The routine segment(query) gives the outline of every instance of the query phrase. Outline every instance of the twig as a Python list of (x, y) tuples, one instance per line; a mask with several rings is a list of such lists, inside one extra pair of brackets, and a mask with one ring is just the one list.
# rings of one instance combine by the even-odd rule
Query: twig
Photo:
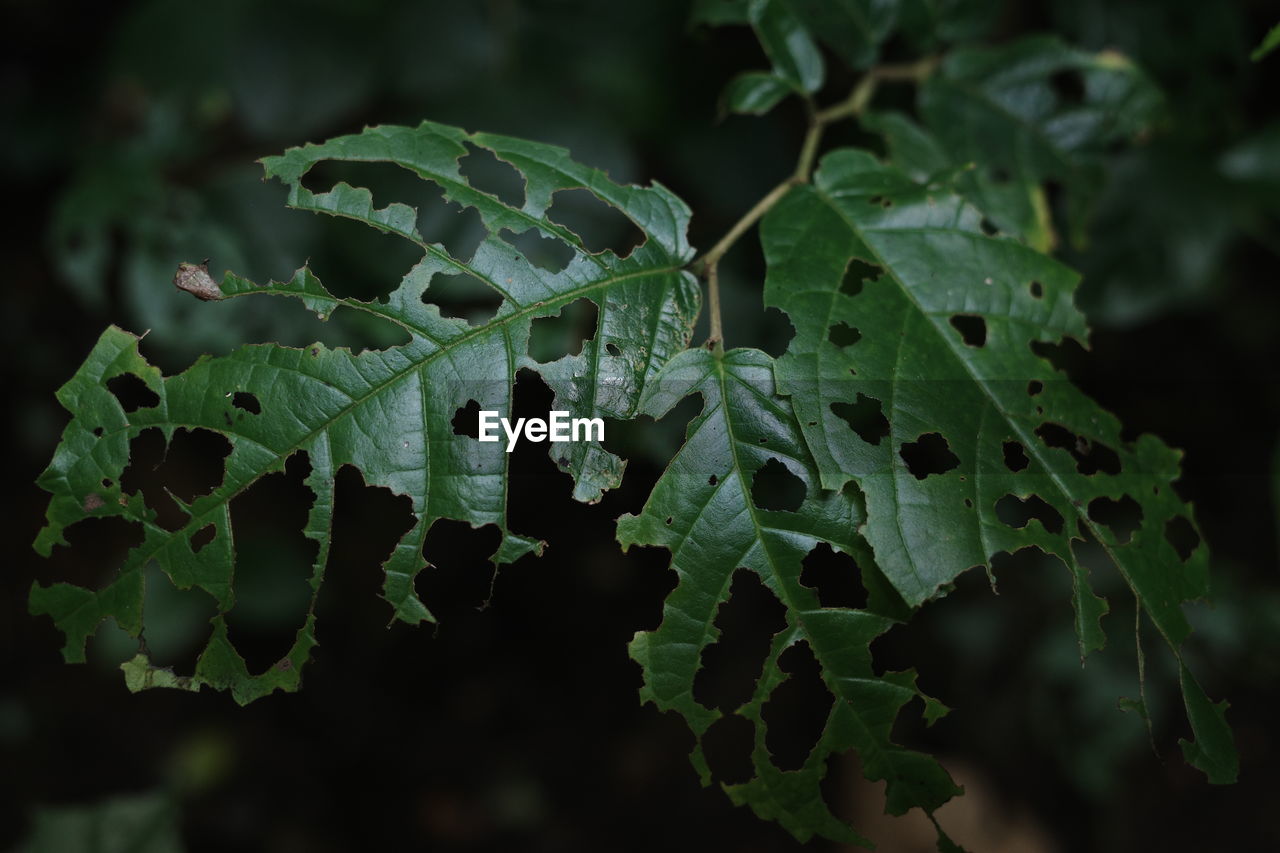
[(810, 121), (793, 174), (763, 197), (704, 255), (692, 263), (692, 268), (707, 280), (710, 328), (707, 345), (717, 352), (723, 352), (723, 335), (718, 278), (718, 263), (742, 235), (753, 226), (796, 185), (809, 182), (823, 133), (827, 125), (846, 118), (856, 118), (864, 112), (881, 81), (897, 81), (918, 82), (928, 77), (940, 61), (937, 56), (929, 56), (915, 63), (872, 67), (867, 71), (844, 101), (822, 110), (815, 110), (809, 101)]
[(716, 353), (723, 353), (723, 332), (721, 319), (719, 286), (717, 265), (713, 263), (706, 268), (706, 275), (708, 284), (709, 304), (709, 318), (710, 326), (708, 344)]

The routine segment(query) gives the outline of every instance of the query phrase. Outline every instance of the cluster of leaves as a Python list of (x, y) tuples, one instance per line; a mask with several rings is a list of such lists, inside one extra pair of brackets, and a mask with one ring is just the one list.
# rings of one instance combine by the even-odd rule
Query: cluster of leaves
[[(1147, 434), (1128, 441), (1118, 422), (1075, 388), (1048, 358), (1054, 344), (1088, 335), (1073, 299), (1078, 275), (1046, 254), (1057, 242), (1045, 182), (1063, 185), (1066, 227), (1079, 230), (1100, 184), (1102, 152), (1145, 129), (1160, 106), (1159, 93), (1135, 66), (1117, 54), (1090, 54), (1043, 37), (994, 48), (963, 47), (917, 65), (919, 119), (867, 110), (871, 89), (855, 89), (846, 110), (885, 138), (887, 161), (859, 149), (835, 149), (780, 188), (761, 224), (765, 303), (786, 313), (796, 333), (784, 354), (689, 346), (702, 299), (693, 268), (714, 275), (715, 257), (698, 264), (685, 235), (691, 211), (663, 186), (622, 186), (555, 147), (426, 123), (414, 128), (382, 126), (264, 159), (266, 174), (288, 186), (290, 207), (358, 221), (412, 244), (421, 257), (384, 300), (334, 296), (306, 266), (287, 281), (258, 285), (231, 273), (201, 289), (215, 303), (254, 294), (294, 297), (324, 320), (345, 309), (398, 326), (405, 341), (382, 350), (247, 345), (168, 377), (141, 356), (138, 337), (112, 326), (58, 396), (73, 417), (40, 484), (54, 496), (35, 548), (47, 556), (81, 520), (116, 515), (140, 526), (144, 536), (103, 588), (34, 584), (30, 605), (66, 632), (65, 658), (83, 661), (86, 641), (107, 617), (142, 638), (146, 570), (154, 561), (179, 589), (200, 588), (217, 604), (207, 645), (189, 675), (154, 667), (144, 647), (123, 667), (129, 687), (227, 688), (240, 703), (298, 685), (316, 640), (314, 608), (277, 664), (252, 673), (228, 637), (226, 615), (235, 604), (233, 498), (267, 475), (304, 460), (313, 501), (303, 532), (315, 543), (312, 595), (320, 594), (330, 543), (336, 474), (344, 465), (411, 501), (414, 522), (386, 560), (383, 595), (403, 622), (434, 620), (414, 589), (427, 531), (442, 518), (499, 528), (495, 566), (541, 550), (541, 542), (507, 528), (509, 455), (459, 426), (470, 410), (510, 412), (517, 370), (533, 370), (555, 393), (554, 407), (581, 417), (660, 417), (693, 394), (703, 406), (640, 513), (618, 519), (619, 544), (667, 547), (678, 580), (655, 630), (637, 633), (630, 652), (644, 672), (643, 698), (682, 714), (697, 737), (692, 759), (705, 784), (713, 779), (701, 741), (723, 713), (695, 698), (694, 679), (720, 635), (715, 620), (740, 569), (756, 575), (784, 611), (751, 697), (730, 711), (753, 726), (752, 779), (724, 786), (731, 798), (796, 834), (868, 843), (826, 805), (819, 789), (831, 755), (856, 749), (868, 779), (886, 780), (887, 811), (934, 810), (960, 791), (934, 758), (893, 743), (892, 728), (906, 705), (920, 698), (927, 723), (947, 710), (917, 687), (915, 673), (878, 671), (869, 644), (972, 569), (1026, 547), (1057, 557), (1070, 573), (1081, 657), (1102, 647), (1107, 602), (1095, 593), (1080, 548), (1100, 545), (1177, 663), (1192, 739), (1183, 741), (1184, 756), (1216, 783), (1233, 779), (1237, 763), (1222, 704), (1211, 703), (1179, 656), (1190, 629), (1180, 606), (1207, 594), (1207, 550), (1176, 491), (1180, 455)], [(733, 80), (726, 97), (731, 109), (761, 113), (789, 94), (810, 100), (825, 84), (825, 49), (875, 82), (879, 45), (900, 28), (913, 43), (932, 46), (974, 29), (980, 4), (947, 4), (726, 0), (698, 4), (700, 20), (753, 26), (773, 68)], [(214, 432), (229, 445), (221, 484), (180, 505), (182, 521), (167, 525), (122, 481), (133, 441), (146, 430)], [(485, 235), (467, 258), (420, 234), (417, 211), (399, 202), (378, 207), (370, 190), (339, 182), (319, 193), (303, 184), (321, 162), (393, 163), (441, 189), (447, 202), (478, 213)], [(811, 657), (832, 700), (819, 737), (799, 766), (781, 766), (771, 751), (766, 708), (795, 670), (795, 657)], [(644, 241), (629, 253), (594, 251), (557, 215), (560, 194), (586, 191), (637, 226)], [(591, 503), (622, 480), (624, 462), (595, 442), (551, 446), (552, 460), (573, 478), (575, 498)], [(821, 545), (855, 558), (866, 604), (834, 607), (802, 576), (806, 556)], [(571, 310), (583, 300), (594, 307), (594, 325), (580, 352), (546, 362), (530, 345), (533, 323)], [(486, 152), (519, 171), (519, 197), (477, 187), (459, 163)], [(497, 301), (491, 316), (452, 316), (450, 295), (465, 291)], [(125, 409), (111, 383), (128, 374), (146, 386), (145, 405)], [(767, 472), (796, 486), (790, 491), (758, 488)], [(1142, 695), (1126, 704), (1147, 718)]]

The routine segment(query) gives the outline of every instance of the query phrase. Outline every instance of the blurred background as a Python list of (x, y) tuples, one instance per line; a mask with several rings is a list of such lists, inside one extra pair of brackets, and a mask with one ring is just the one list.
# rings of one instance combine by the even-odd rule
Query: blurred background
[[(340, 478), (335, 549), (319, 606), (319, 646), (299, 695), (275, 695), (240, 709), (224, 694), (127, 693), (117, 667), (134, 645), (108, 625), (90, 642), (88, 666), (64, 666), (52, 622), (25, 614), (31, 580), (93, 579), (129, 546), (126, 530), (106, 524), (73, 530), (73, 546), (42, 562), (30, 548), (47, 500), (33, 484), (67, 419), (53, 397), (109, 322), (148, 335), (142, 351), (169, 372), (245, 341), (375, 345), (381, 332), (337, 315), (328, 325), (284, 299), (201, 305), (169, 284), (177, 262), (205, 259), (258, 281), (286, 277), (308, 257), (326, 282), (354, 295), (387, 292), (408, 266), (381, 236), (361, 227), (285, 210), (283, 188), (262, 183), (256, 158), (372, 124), (436, 121), (560, 144), (619, 181), (662, 181), (693, 207), (692, 243), (705, 248), (793, 167), (805, 120), (794, 103), (761, 118), (722, 115), (718, 97), (733, 74), (765, 64), (749, 30), (691, 28), (687, 2), (591, 3), (566, 0), (69, 3), (3, 0), (0, 63), (0, 163), (7, 201), (4, 363), (9, 406), (0, 608), (0, 850), (484, 850), (799, 849), (789, 836), (696, 783), (682, 721), (638, 705), (639, 670), (625, 655), (632, 633), (655, 625), (671, 580), (665, 552), (617, 549), (611, 519), (638, 509), (694, 409), (610, 433), (610, 444), (633, 456), (624, 485), (591, 508), (570, 501), (568, 482), (532, 444), (516, 450), (511, 528), (550, 542), (543, 559), (526, 558), (499, 574), (488, 608), (490, 532), (446, 523), (433, 528), (419, 590), (441, 621), (438, 631), (387, 625), (378, 565), (409, 520), (406, 505), (347, 470)], [(956, 710), (928, 731), (903, 726), (900, 740), (936, 752), (969, 792), (940, 813), (945, 826), (972, 850), (1278, 850), (1280, 579), (1277, 575), (1280, 413), (1280, 53), (1253, 64), (1248, 55), (1280, 15), (1272, 2), (1063, 1), (984, 4), (967, 35), (994, 43), (1045, 30), (1088, 49), (1116, 48), (1143, 64), (1167, 96), (1167, 115), (1140, 145), (1107, 152), (1104, 188), (1084, 236), (1058, 253), (1085, 273), (1080, 299), (1095, 329), (1091, 352), (1063, 347), (1061, 364), (1133, 432), (1153, 432), (1187, 452), (1179, 491), (1192, 502), (1213, 552), (1214, 605), (1195, 607), (1190, 663), (1213, 698), (1227, 697), (1242, 761), (1238, 785), (1213, 788), (1183, 762), (1175, 741), (1188, 733), (1164, 654), (1148, 654), (1155, 751), (1140, 720), (1115, 708), (1138, 690), (1133, 642), (1121, 595), (1113, 597), (1109, 648), (1079, 667), (1066, 574), (1024, 558), (998, 564), (999, 598), (976, 575), (874, 647), (885, 667), (917, 666), (923, 688)], [(231, 635), (254, 669), (277, 659), (306, 609), (305, 488), (289, 471), (268, 479), (232, 503), (243, 552)], [(782, 351), (788, 324), (761, 307), (759, 245), (749, 235), (723, 265), (728, 343)], [(828, 797), (885, 851), (932, 850), (932, 831), (919, 820), (882, 818), (883, 788), (860, 782), (853, 761), (835, 770)], [(148, 587), (148, 639), (158, 660), (188, 671), (203, 640), (204, 603), (158, 579)], [(134, 486), (193, 491), (221, 471), (200, 446), (135, 447)], [(767, 604), (746, 588), (720, 616), (728, 640), (757, 649)], [(441, 213), (429, 238), (464, 241), (476, 223)], [(546, 411), (550, 392), (532, 377), (517, 386), (518, 405)], [(727, 693), (751, 678), (750, 665), (726, 663), (713, 676)], [(851, 124), (832, 130), (827, 144), (881, 145)], [(912, 110), (910, 87), (884, 87), (876, 105)], [(83, 840), (103, 830), (141, 845), (88, 847)], [(712, 763), (732, 778), (736, 754), (713, 743)], [(821, 98), (840, 99), (856, 77), (838, 72)], [(889, 41), (886, 61), (916, 59), (909, 44)]]

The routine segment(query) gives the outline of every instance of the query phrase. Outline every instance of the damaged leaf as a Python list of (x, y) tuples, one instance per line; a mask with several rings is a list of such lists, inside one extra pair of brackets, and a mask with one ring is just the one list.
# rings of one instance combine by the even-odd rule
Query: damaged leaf
[[(1102, 647), (1106, 602), (1095, 594), (1077, 550), (1086, 541), (1100, 544), (1177, 660), (1190, 628), (1180, 605), (1208, 594), (1208, 552), (1193, 527), (1191, 509), (1170, 487), (1179, 477), (1179, 454), (1149, 434), (1125, 442), (1118, 421), (1085, 396), (1036, 349), (1069, 338), (1088, 340), (1084, 319), (1073, 305), (1076, 273), (1018, 242), (983, 233), (980, 214), (950, 190), (929, 190), (865, 152), (841, 149), (825, 157), (812, 185), (796, 187), (764, 219), (761, 237), (768, 263), (765, 302), (788, 312), (797, 333), (775, 367), (779, 390), (791, 399), (824, 488), (841, 489), (852, 479), (866, 496), (865, 535), (881, 570), (910, 606), (923, 604), (971, 566), (989, 566), (994, 555), (1034, 546), (1061, 559), (1071, 571), (1081, 656)], [(1234, 779), (1236, 757), (1220, 706), (1212, 705), (1183, 666), (1183, 693), (1196, 742), (1184, 748), (1188, 759), (1217, 783)], [(884, 433), (843, 417), (838, 403), (871, 405)], [(1114, 508), (1127, 501), (1138, 511), (1136, 531), (1111, 526)], [(1170, 529), (1184, 527), (1194, 543), (1181, 554), (1170, 535)], [(840, 325), (859, 330), (857, 341), (842, 346), (831, 334)]]
[[(698, 348), (678, 355), (645, 391), (643, 412), (660, 418), (688, 394), (702, 395), (703, 409), (689, 426), (685, 443), (668, 466), (639, 515), (623, 515), (617, 525), (621, 546), (652, 545), (668, 548), (679, 581), (665, 602), (659, 628), (637, 634), (629, 650), (644, 672), (642, 699), (682, 714), (697, 738), (692, 758), (705, 786), (713, 779), (702, 748), (702, 737), (722, 713), (699, 703), (692, 692), (704, 651), (717, 641), (716, 612), (728, 599), (731, 576), (741, 567), (755, 573), (785, 609), (786, 626), (774, 636), (753, 696), (732, 712), (750, 721), (755, 735), (750, 760), (756, 775), (748, 782), (723, 786), (735, 803), (749, 805), (761, 817), (776, 820), (803, 842), (814, 835), (866, 846), (869, 842), (828, 810), (819, 790), (830, 755), (856, 749), (868, 780), (886, 780), (887, 811), (896, 815), (918, 806), (930, 814), (960, 790), (935, 759), (892, 742), (893, 723), (907, 702), (920, 698), (930, 721), (946, 710), (916, 689), (914, 671), (875, 673), (868, 645), (892, 626), (893, 598), (873, 597), (867, 609), (821, 607), (813, 590), (800, 582), (803, 558), (820, 543), (856, 557), (866, 587), (879, 590), (876, 568), (856, 531), (865, 520), (862, 504), (852, 491), (825, 489), (788, 401), (775, 393), (771, 357), (754, 349), (717, 353)], [(779, 660), (799, 644), (806, 644), (821, 668), (822, 681), (835, 699), (818, 739), (798, 769), (781, 769), (768, 749), (764, 706), (789, 677)], [(761, 509), (751, 495), (754, 476), (771, 462), (781, 463), (805, 488), (805, 498), (794, 511)]]
[[(126, 664), (129, 685), (229, 688), (241, 703), (278, 688), (295, 689), (315, 641), (314, 597), (320, 588), (329, 551), (336, 471), (348, 464), (360, 470), (366, 483), (410, 497), (414, 523), (386, 561), (383, 594), (398, 619), (411, 623), (434, 619), (413, 588), (427, 532), (439, 518), (495, 526), (501, 531), (495, 566), (541, 549), (541, 543), (507, 528), (506, 486), (510, 457), (501, 445), (454, 433), (453, 418), (471, 402), (509, 416), (517, 370), (538, 371), (555, 393), (554, 407), (578, 417), (629, 417), (641, 392), (666, 359), (687, 345), (699, 304), (698, 285), (682, 267), (693, 254), (684, 236), (689, 210), (663, 187), (624, 187), (573, 161), (563, 149), (425, 123), (416, 128), (380, 127), (265, 159), (266, 174), (286, 183), (292, 207), (357, 220), (415, 244), (422, 256), (385, 302), (336, 297), (304, 266), (291, 280), (260, 286), (232, 274), (212, 287), (202, 265), (183, 264), (174, 283), (200, 297), (293, 296), (325, 319), (338, 309), (371, 313), (404, 329), (409, 342), (380, 351), (253, 345), (200, 361), (168, 378), (143, 358), (136, 335), (110, 327), (57, 397), (74, 416), (39, 484), (52, 494), (46, 522), (34, 545), (42, 555), (65, 543), (65, 528), (88, 517), (119, 516), (142, 525), (144, 536), (103, 588), (32, 584), (31, 612), (50, 615), (66, 635), (65, 659), (81, 662), (86, 640), (107, 617), (133, 636), (143, 637), (144, 568), (154, 559), (179, 589), (200, 588), (217, 604), (209, 640), (191, 675), (148, 674), (145, 653)], [(280, 665), (252, 674), (227, 636), (226, 615), (235, 604), (235, 541), (230, 501), (297, 454), (304, 454), (311, 468), (305, 483), (314, 496), (304, 533), (317, 544), (311, 576), (312, 606)], [(187, 503), (175, 498), (184, 518), (175, 530), (160, 525), (139, 494), (122, 493), (121, 475), (130, 461), (130, 440), (154, 427), (169, 441), (178, 429), (205, 429), (226, 437), (231, 447), (221, 484)], [(487, 233), (470, 258), (458, 258), (418, 234), (415, 211), (398, 202), (379, 208), (368, 190), (341, 183), (316, 194), (302, 185), (303, 175), (325, 159), (393, 163), (442, 188), (447, 200), (477, 210)], [(641, 228), (647, 240), (625, 257), (587, 251), (578, 235), (547, 217), (553, 194), (564, 189), (587, 190)], [(579, 353), (542, 365), (529, 356), (530, 325), (581, 298), (598, 306), (595, 332)], [(592, 502), (619, 482), (624, 464), (594, 441), (552, 446), (555, 460), (573, 476), (575, 498)], [(435, 277), (469, 273), (501, 296), (494, 318), (478, 325), (443, 315), (430, 298)], [(525, 203), (516, 207), (471, 186), (458, 167), (466, 143), (488, 150), (520, 171), (525, 183)], [(500, 235), (531, 230), (568, 248), (569, 265), (555, 274), (533, 264)], [(154, 397), (153, 404), (126, 412), (107, 384), (121, 375), (137, 376)], [(261, 410), (247, 415), (234, 406), (241, 395), (251, 395)], [(617, 356), (604, 350), (614, 340), (627, 342)], [(212, 540), (192, 540), (212, 528)]]

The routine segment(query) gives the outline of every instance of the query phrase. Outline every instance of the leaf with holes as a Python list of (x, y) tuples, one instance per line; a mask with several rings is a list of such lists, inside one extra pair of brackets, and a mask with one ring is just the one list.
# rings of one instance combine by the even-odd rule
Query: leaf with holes
[[(772, 638), (768, 656), (751, 698), (733, 712), (753, 724), (752, 780), (723, 786), (736, 804), (749, 804), (758, 815), (778, 821), (802, 841), (816, 833), (840, 841), (868, 843), (829, 811), (818, 789), (831, 755), (856, 748), (868, 779), (887, 781), (887, 810), (897, 815), (916, 805), (930, 813), (960, 791), (934, 759), (892, 743), (891, 729), (904, 704), (919, 697), (930, 722), (946, 710), (916, 689), (914, 672), (874, 674), (868, 644), (893, 625), (893, 593), (885, 589), (856, 531), (864, 520), (860, 499), (851, 491), (824, 488), (787, 400), (775, 395), (771, 357), (753, 349), (714, 353), (699, 349), (677, 355), (645, 390), (643, 412), (659, 418), (690, 393), (703, 396), (703, 409), (689, 426), (685, 442), (660, 479), (639, 515), (624, 515), (618, 522), (618, 540), (624, 546), (651, 545), (669, 548), (679, 583), (666, 600), (659, 628), (637, 634), (629, 650), (644, 671), (643, 699), (682, 714), (698, 738), (692, 757), (705, 785), (712, 777), (702, 746), (703, 737), (722, 714), (694, 699), (693, 684), (705, 653), (717, 641), (716, 613), (729, 596), (731, 578), (740, 567), (755, 573), (785, 609), (786, 626)], [(805, 644), (821, 668), (821, 680), (834, 699), (815, 743), (797, 767), (781, 768), (768, 748), (767, 704), (789, 677), (779, 659)], [(868, 608), (822, 607), (813, 590), (801, 583), (802, 559), (822, 543), (856, 558), (871, 597)], [(775, 505), (776, 496), (753, 497), (754, 481), (768, 466), (784, 465), (788, 479), (798, 480), (805, 493)]]
[(775, 367), (780, 392), (790, 397), (825, 489), (840, 489), (853, 479), (866, 496), (867, 518), (863, 531), (883, 572), (910, 606), (929, 600), (971, 566), (988, 566), (996, 554), (1034, 546), (1061, 559), (1071, 569), (1081, 656), (1102, 646), (1106, 602), (1094, 594), (1077, 551), (1085, 541), (1099, 542), (1178, 661), (1195, 742), (1183, 744), (1188, 759), (1217, 783), (1235, 778), (1236, 758), (1221, 706), (1210, 703), (1181, 661), (1180, 648), (1191, 630), (1180, 605), (1207, 596), (1207, 551), (1193, 528), (1190, 509), (1171, 488), (1179, 475), (1179, 454), (1148, 434), (1126, 442), (1115, 419), (1082, 394), (1038, 352), (1068, 337), (1085, 341), (1086, 323), (1073, 304), (1076, 274), (1019, 242), (982, 233), (980, 214), (953, 192), (922, 187), (863, 151), (840, 150), (825, 157), (812, 185), (796, 187), (764, 218), (762, 240), (768, 264), (766, 303), (788, 312), (797, 333)]
[[(1102, 183), (1101, 156), (1112, 146), (1133, 139), (1152, 126), (1163, 102), (1159, 91), (1142, 70), (1115, 50), (1093, 53), (1073, 47), (1052, 36), (1036, 36), (993, 48), (964, 47), (951, 52), (920, 88), (918, 102), (921, 117), (943, 153), (945, 163), (933, 162), (928, 168), (975, 166), (972, 174), (959, 181), (960, 190), (986, 213), (999, 229), (1023, 237), (1043, 251), (1052, 247), (1054, 240), (1043, 184), (1051, 180), (1061, 183), (1066, 196), (1072, 241), (1083, 243), (1085, 218)], [(922, 132), (900, 115), (881, 124), (894, 154), (922, 146), (907, 139)]]
[[(76, 375), (59, 392), (59, 400), (74, 416), (39, 484), (53, 495), (36, 549), (47, 556), (70, 526), (85, 519), (117, 515), (142, 527), (143, 537), (103, 589), (90, 589), (65, 583), (31, 587), (31, 610), (52, 617), (68, 638), (63, 652), (68, 661), (83, 661), (85, 641), (108, 616), (132, 636), (143, 636), (144, 569), (154, 559), (180, 589), (199, 587), (217, 603), (210, 639), (192, 674), (180, 676), (152, 667), (144, 650), (125, 666), (128, 686), (228, 687), (242, 703), (278, 688), (295, 689), (315, 639), (314, 603), (288, 652), (264, 673), (250, 673), (228, 637), (225, 615), (235, 606), (235, 536), (229, 511), (232, 499), (300, 453), (311, 467), (304, 483), (315, 494), (304, 534), (316, 543), (311, 582), (313, 597), (320, 587), (330, 543), (335, 474), (343, 465), (355, 466), (369, 483), (411, 498), (414, 523), (386, 561), (384, 593), (398, 619), (413, 623), (433, 618), (414, 590), (427, 530), (440, 518), (498, 527), (502, 535), (492, 561), (506, 564), (542, 546), (506, 527), (508, 456), (504, 442), (483, 443), (454, 429), (456, 415), (471, 405), (509, 415), (517, 370), (538, 371), (555, 393), (554, 407), (578, 417), (630, 417), (643, 390), (665, 361), (688, 344), (700, 301), (696, 281), (682, 269), (693, 254), (684, 236), (689, 210), (665, 188), (622, 186), (570, 159), (564, 149), (426, 123), (416, 128), (380, 127), (265, 159), (266, 174), (288, 185), (290, 206), (356, 220), (411, 242), (422, 256), (384, 302), (336, 297), (305, 267), (290, 280), (261, 287), (228, 272), (220, 284), (220, 300), (262, 294), (294, 297), (325, 319), (336, 310), (363, 311), (401, 327), (409, 341), (381, 351), (259, 345), (200, 360), (183, 372), (166, 378), (140, 355), (138, 338), (113, 326), (103, 334)], [(470, 258), (458, 258), (418, 234), (416, 211), (397, 202), (378, 209), (370, 191), (339, 182), (329, 192), (313, 193), (301, 181), (316, 164), (331, 160), (393, 163), (442, 188), (446, 200), (478, 212), (487, 233)], [(211, 493), (178, 503), (183, 519), (163, 526), (139, 494), (124, 492), (120, 477), (130, 461), (130, 441), (151, 428), (171, 441), (179, 431), (210, 431), (231, 443), (222, 481)], [(585, 190), (635, 223), (647, 239), (627, 256), (586, 250), (580, 237), (548, 215), (556, 192)], [(580, 352), (543, 364), (530, 357), (531, 326), (583, 298), (596, 307), (596, 324)], [(624, 464), (595, 441), (552, 445), (552, 458), (574, 478), (576, 498), (592, 502), (619, 482)], [(496, 315), (482, 324), (443, 315), (432, 299), (437, 281), (457, 273), (473, 276), (502, 297)], [(470, 185), (458, 166), (469, 145), (489, 152), (518, 169), (525, 183), (523, 204), (509, 204)], [(564, 245), (572, 257), (555, 273), (529, 262), (509, 241), (530, 231)], [(128, 412), (107, 384), (129, 374), (144, 383), (151, 400)]]

